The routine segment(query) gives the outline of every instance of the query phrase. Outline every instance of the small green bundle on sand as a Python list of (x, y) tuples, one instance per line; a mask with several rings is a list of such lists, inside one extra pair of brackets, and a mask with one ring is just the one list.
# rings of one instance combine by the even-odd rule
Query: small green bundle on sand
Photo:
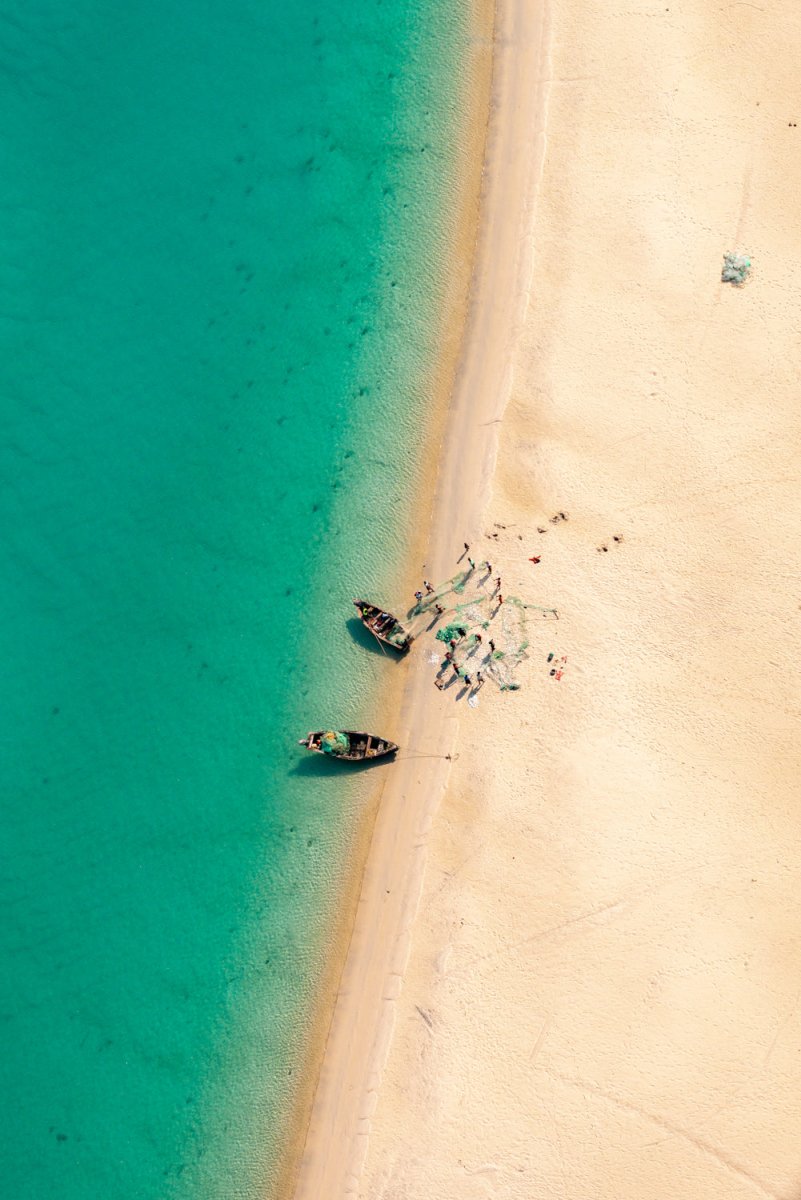
[(721, 275), (721, 282), (729, 282), (738, 287), (744, 284), (750, 272), (751, 266), (751, 261), (749, 257), (731, 252), (724, 255), (724, 263)]

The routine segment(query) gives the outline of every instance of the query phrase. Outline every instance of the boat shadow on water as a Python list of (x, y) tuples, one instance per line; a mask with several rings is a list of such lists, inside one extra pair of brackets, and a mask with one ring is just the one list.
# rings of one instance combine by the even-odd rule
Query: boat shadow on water
[(362, 648), (391, 662), (399, 663), (403, 661), (403, 656), (382, 644), (364, 625), (359, 618), (349, 618), (346, 623), (348, 629), (355, 643)]
[(397, 756), (394, 754), (358, 762), (338, 762), (326, 755), (312, 754), (307, 753), (297, 761), (290, 770), (289, 774), (306, 778), (326, 778), (330, 777), (345, 778), (367, 771), (376, 771), (382, 767), (390, 767)]

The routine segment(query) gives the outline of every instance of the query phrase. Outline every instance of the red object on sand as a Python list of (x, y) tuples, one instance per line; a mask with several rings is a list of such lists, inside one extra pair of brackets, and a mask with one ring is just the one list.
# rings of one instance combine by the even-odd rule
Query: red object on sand
[(540, 561), (540, 557), (542, 556), (531, 556), (528, 561), (533, 562), (531, 563), (538, 564)]

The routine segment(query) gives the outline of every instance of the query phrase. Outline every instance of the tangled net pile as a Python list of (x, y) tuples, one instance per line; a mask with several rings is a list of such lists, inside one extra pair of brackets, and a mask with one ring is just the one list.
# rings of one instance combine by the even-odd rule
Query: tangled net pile
[(333, 756), (340, 756), (348, 753), (350, 749), (350, 745), (348, 736), (342, 732), (330, 731), (325, 731), (320, 740), (320, 746), (324, 753)]
[(729, 252), (724, 255), (724, 263), (721, 275), (721, 282), (729, 282), (738, 287), (744, 284), (750, 272), (751, 266), (751, 260), (746, 256)]
[[(436, 639), (446, 644), (452, 640), (458, 642), (455, 654), (460, 676), (475, 679), (476, 672), (480, 670), (484, 678), (493, 680), (501, 690), (517, 690), (520, 685), (516, 678), (516, 670), (525, 658), (530, 641), (530, 621), (537, 619), (558, 619), (558, 610), (525, 603), (516, 597), (506, 596), (503, 604), (498, 607), (497, 598), (489, 592), (490, 574), (479, 568), (462, 570), (429, 593), (407, 613), (407, 627), (417, 636), (419, 632), (430, 630), (439, 618), (447, 623), (436, 633)], [(437, 604), (446, 611), (442, 614), (436, 612)], [(422, 631), (421, 626), (426, 619), (430, 622)], [(489, 647), (490, 639), (494, 644), (494, 652)]]

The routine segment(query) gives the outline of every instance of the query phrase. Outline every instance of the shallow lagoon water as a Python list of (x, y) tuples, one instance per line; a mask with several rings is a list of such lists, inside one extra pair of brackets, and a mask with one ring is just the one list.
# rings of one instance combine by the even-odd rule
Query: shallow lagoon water
[(3, 603), (3, 745), (6, 774), (3, 855), (4, 1190), (16, 1198), (263, 1197), (275, 1179), (315, 995), (329, 907), (343, 878), (360, 796), (342, 775), (303, 768), (295, 740), (318, 723), (369, 723), (370, 701), (388, 665), (354, 639), (347, 625), (358, 590), (393, 600), (427, 424), (423, 371), (431, 353), (458, 98), (456, 83), (467, 10), (436, 0), (343, 7), (150, 0), (127, 10), (82, 0), (67, 6), (32, 2), (6, 11), (0, 46), (5, 62), (0, 286)]

